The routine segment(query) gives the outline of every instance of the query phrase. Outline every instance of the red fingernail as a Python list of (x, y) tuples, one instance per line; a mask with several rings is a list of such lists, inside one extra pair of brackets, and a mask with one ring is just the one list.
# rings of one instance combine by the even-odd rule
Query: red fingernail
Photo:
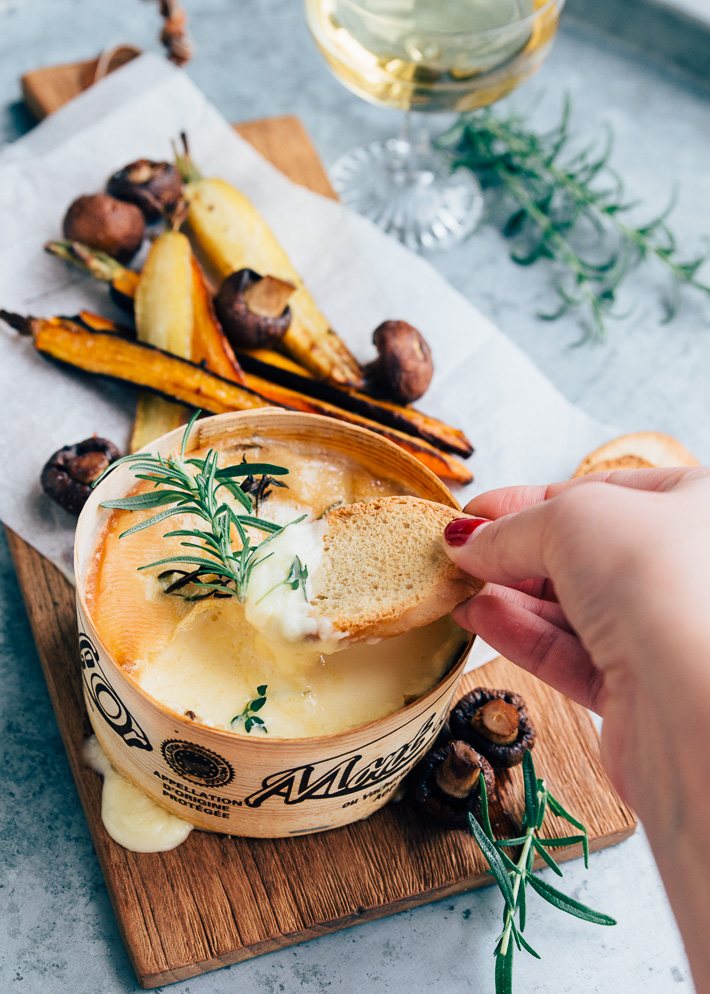
[(444, 535), (446, 541), (450, 546), (459, 547), (465, 544), (476, 529), (485, 524), (490, 522), (486, 519), (473, 517), (456, 519), (449, 523), (446, 527)]

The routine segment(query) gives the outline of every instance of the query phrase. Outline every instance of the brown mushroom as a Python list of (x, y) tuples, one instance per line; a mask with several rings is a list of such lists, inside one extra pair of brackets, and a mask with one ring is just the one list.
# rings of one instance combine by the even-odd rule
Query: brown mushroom
[(45, 493), (71, 514), (78, 515), (91, 494), (92, 484), (114, 462), (120, 457), (120, 453), (113, 443), (101, 437), (94, 436), (79, 443), (66, 446), (54, 453), (43, 468), (40, 479), (41, 486)]
[(367, 372), (374, 385), (398, 402), (406, 404), (418, 399), (424, 394), (430, 385), (433, 374), (433, 365), (430, 348), (423, 337), (416, 328), (404, 321), (388, 320), (379, 325), (373, 334), (373, 342), (378, 351), (378, 357), (368, 368)]
[(229, 275), (222, 283), (214, 301), (217, 316), (232, 346), (238, 349), (250, 349), (270, 347), (281, 339), (288, 329), (291, 321), (291, 312), (288, 302), (296, 288), (292, 283), (268, 275), (263, 277), (251, 269), (243, 269)]
[(63, 225), (64, 237), (74, 242), (80, 242), (92, 248), (97, 249), (122, 262), (127, 262), (141, 246), (145, 232), (145, 219), (140, 209), (134, 204), (126, 203), (105, 193), (78, 197), (70, 206), (64, 218)]
[(491, 798), (495, 793), (495, 778), (490, 764), (467, 743), (460, 740), (453, 740), (445, 745), (431, 750), (412, 772), (409, 789), (411, 798), (416, 809), (430, 820), (447, 828), (466, 827), (469, 813), (480, 816), (481, 776), (486, 784), (487, 797)]
[(107, 186), (107, 193), (120, 200), (132, 203), (139, 207), (147, 220), (155, 220), (173, 211), (179, 202), (182, 192), (182, 182), (179, 172), (175, 166), (168, 162), (140, 159), (127, 165), (113, 174), (109, 179)]
[(525, 752), (533, 747), (535, 740), (535, 731), (522, 696), (511, 691), (476, 688), (459, 700), (449, 716), (453, 735), (468, 742), (490, 761), (492, 767), (511, 767), (521, 762)]

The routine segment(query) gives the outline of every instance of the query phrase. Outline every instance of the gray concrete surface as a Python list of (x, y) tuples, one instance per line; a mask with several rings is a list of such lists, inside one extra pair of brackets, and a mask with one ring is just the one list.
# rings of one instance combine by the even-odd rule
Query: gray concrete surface
[[(127, 994), (138, 989), (119, 935), (62, 748), (4, 542), (0, 546), (0, 744), (5, 781), (0, 816), (0, 992), (10, 994)], [(666, 280), (656, 267), (633, 277), (620, 308), (629, 313), (612, 324), (605, 345), (572, 349), (580, 331), (572, 317), (548, 326), (535, 318), (535, 312), (551, 299), (551, 272), (541, 265), (524, 271), (509, 264), (505, 243), (494, 230), (485, 230), (464, 246), (432, 260), (448, 278), (528, 352), (561, 391), (592, 414), (625, 430), (656, 427), (676, 434), (705, 461), (710, 460), (710, 301), (689, 293), (677, 321), (664, 326), (658, 299)], [(710, 222), (710, 95), (700, 83), (568, 17), (548, 66), (516, 99), (524, 107), (542, 94), (538, 119), (554, 118), (564, 89), (571, 91), (579, 133), (588, 140), (608, 121), (617, 135), (613, 162), (626, 181), (630, 196), (644, 199), (643, 218), (663, 208), (674, 183), (679, 189), (673, 225), (689, 255), (700, 248)], [(239, 990), (271, 992), (390, 992), (458, 994), (493, 991), (491, 950), (500, 919), (500, 896), (489, 889), (386, 919), (173, 986), (175, 994), (223, 994)], [(265, 0), (247, 5), (230, 0), (186, 0), (198, 52), (188, 72), (229, 120), (242, 120), (283, 113), (300, 114), (327, 164), (357, 141), (386, 136), (398, 127), (396, 115), (359, 102), (328, 75), (309, 38), (297, 0)], [(693, 989), (683, 950), (642, 832), (619, 847), (594, 855), (588, 873), (580, 862), (567, 865), (565, 885), (570, 893), (619, 918), (616, 929), (602, 929), (567, 918), (536, 902), (529, 915), (529, 937), (543, 955), (542, 963), (517, 957), (516, 990), (610, 994), (620, 991), (659, 994)], [(18, 75), (36, 66), (87, 57), (113, 41), (128, 40), (154, 48), (155, 10), (138, 0), (110, 3), (87, 0), (6, 0), (0, 4), (0, 138), (10, 142), (32, 123), (19, 102)]]

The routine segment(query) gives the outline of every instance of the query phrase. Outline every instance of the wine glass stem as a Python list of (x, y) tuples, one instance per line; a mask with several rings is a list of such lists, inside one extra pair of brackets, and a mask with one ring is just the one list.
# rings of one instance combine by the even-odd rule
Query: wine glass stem
[(428, 149), (431, 144), (428, 127), (424, 122), (425, 116), (422, 112), (408, 110), (404, 112), (400, 136), (401, 140), (407, 143), (417, 151), (423, 151)]
[(433, 150), (428, 125), (425, 121), (426, 115), (420, 112), (408, 110), (403, 113), (398, 145), (398, 153), (395, 157), (393, 163), (399, 182), (414, 182), (430, 169), (430, 157)]

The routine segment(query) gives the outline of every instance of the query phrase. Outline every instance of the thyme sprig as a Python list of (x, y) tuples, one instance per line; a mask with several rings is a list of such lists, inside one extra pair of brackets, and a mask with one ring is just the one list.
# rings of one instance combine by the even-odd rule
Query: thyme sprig
[(256, 603), (259, 603), (281, 586), (286, 586), (295, 591), (301, 588), (303, 593), (304, 599), (308, 600), (308, 596), (306, 583), (308, 578), (308, 569), (306, 565), (301, 562), (300, 558), (296, 556), (291, 565), (288, 575), (284, 580), (280, 581), (264, 593)]
[[(163, 508), (157, 513), (123, 532), (120, 538), (133, 534), (176, 515), (192, 514), (202, 519), (206, 527), (179, 528), (165, 533), (164, 537), (179, 537), (181, 546), (198, 552), (167, 557), (139, 567), (139, 571), (172, 564), (193, 567), (188, 573), (175, 569), (177, 579), (165, 589), (176, 592), (188, 583), (198, 592), (197, 596), (222, 595), (235, 596), (243, 604), (250, 577), (255, 567), (270, 557), (271, 553), (264, 554), (264, 547), (286, 528), (254, 515), (252, 495), (243, 491), (238, 478), (287, 475), (289, 469), (266, 463), (245, 463), (218, 469), (218, 452), (210, 449), (204, 458), (186, 458), (187, 441), (199, 410), (185, 428), (179, 457), (134, 453), (114, 462), (106, 472), (110, 472), (122, 464), (130, 464), (137, 479), (153, 483), (153, 489), (144, 493), (102, 502), (101, 506), (132, 511)], [(223, 499), (222, 490), (231, 495), (246, 513), (239, 513)], [(268, 536), (259, 542), (252, 538), (250, 530), (265, 532)], [(233, 531), (241, 543), (235, 549)]]
[[(555, 286), (560, 302), (558, 309), (538, 316), (553, 321), (572, 309), (580, 309), (585, 329), (583, 340), (605, 338), (607, 317), (614, 317), (618, 291), (626, 275), (640, 262), (655, 257), (670, 273), (672, 292), (666, 308), (666, 320), (672, 320), (678, 308), (680, 287), (688, 285), (710, 296), (710, 287), (698, 278), (698, 272), (708, 257), (707, 253), (684, 261), (679, 257), (676, 240), (667, 222), (675, 197), (658, 217), (637, 227), (625, 221), (624, 214), (637, 204), (626, 199), (622, 182), (609, 165), (613, 142), (609, 131), (602, 147), (595, 143), (575, 152), (570, 151), (570, 99), (566, 96), (560, 122), (547, 133), (532, 132), (518, 112), (504, 116), (487, 108), (464, 116), (439, 141), (453, 153), (455, 167), (466, 167), (478, 173), (485, 185), (499, 188), (507, 217), (501, 231), (512, 240), (511, 259), (521, 265), (529, 265), (546, 258), (556, 264), (563, 274)], [(592, 234), (597, 248), (594, 257), (579, 248)]]
[(242, 711), (232, 719), (231, 724), (232, 726), (240, 720), (244, 720), (244, 727), (246, 734), (250, 733), (253, 727), (260, 726), (263, 733), (268, 733), (265, 721), (256, 714), (265, 704), (268, 685), (261, 685), (257, 687), (257, 697), (247, 703)]
[[(544, 780), (537, 777), (531, 754), (528, 750), (523, 761), (525, 808), (520, 836), (496, 841), (491, 826), (485, 782), (481, 777), (481, 823), (472, 814), (468, 815), (470, 830), (487, 861), (505, 901), (503, 928), (496, 940), (495, 994), (512, 994), (513, 959), (514, 949), (524, 950), (536, 958), (541, 958), (523, 936), (526, 925), (527, 898), (526, 891), (527, 885), (553, 906), (583, 920), (603, 925), (613, 925), (617, 922), (607, 915), (593, 910), (558, 890), (532, 873), (536, 852), (558, 876), (563, 873), (548, 850), (582, 844), (585, 865), (588, 869), (589, 844), (587, 830), (583, 824), (565, 810), (563, 806), (549, 791)], [(579, 833), (559, 838), (539, 835), (548, 809), (576, 828)], [(521, 847), (518, 859), (515, 863), (504, 850)]]

